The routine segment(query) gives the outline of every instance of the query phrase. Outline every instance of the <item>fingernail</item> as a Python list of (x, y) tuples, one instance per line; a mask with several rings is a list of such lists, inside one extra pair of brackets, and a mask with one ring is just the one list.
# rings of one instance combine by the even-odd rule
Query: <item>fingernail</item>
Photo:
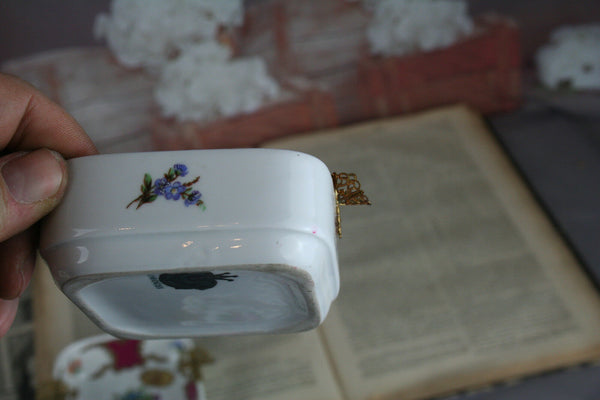
[(14, 199), (20, 203), (32, 203), (46, 199), (56, 194), (60, 187), (63, 179), (63, 170), (60, 163), (58, 154), (46, 149), (40, 149), (13, 159), (6, 163), (2, 168), (1, 173), (8, 190)]

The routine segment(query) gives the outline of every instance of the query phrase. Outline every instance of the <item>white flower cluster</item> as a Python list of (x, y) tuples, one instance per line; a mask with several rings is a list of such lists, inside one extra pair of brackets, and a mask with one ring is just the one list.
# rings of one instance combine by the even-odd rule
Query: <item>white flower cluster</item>
[(408, 54), (419, 51), (428, 51), (449, 46), (462, 37), (472, 33), (474, 24), (468, 14), (467, 5), (464, 0), (364, 0), (366, 7), (371, 9), (374, 14), (367, 31), (367, 35), (372, 53), (388, 56)]
[(257, 110), (266, 100), (276, 97), (280, 92), (277, 83), (268, 76), (264, 63), (258, 58), (231, 60), (230, 49), (217, 43), (216, 38), (220, 26), (230, 27), (241, 24), (243, 17), (243, 0), (112, 0), (110, 14), (101, 14), (96, 18), (95, 33), (98, 38), (104, 38), (119, 62), (128, 67), (142, 67), (159, 76), (154, 99), (160, 105), (165, 116), (174, 117), (178, 120), (209, 120)]
[(110, 48), (121, 63), (129, 67), (160, 67), (185, 47), (208, 40), (213, 40), (219, 25), (232, 26), (241, 24), (243, 17), (243, 7), (240, 0), (112, 0), (110, 14), (100, 14), (96, 19), (94, 30), (97, 38), (105, 38)]
[(551, 34), (550, 43), (544, 46), (537, 52), (536, 57), (539, 78), (544, 85), (551, 88), (557, 88), (565, 85), (574, 89), (600, 89), (600, 25), (588, 25), (565, 27), (559, 28)]
[(155, 98), (166, 116), (173, 116), (180, 120), (209, 120), (255, 111), (267, 100), (278, 96), (280, 91), (276, 82), (268, 76), (264, 62), (258, 57), (247, 58), (238, 60), (230, 60), (230, 50), (213, 42), (208, 42), (188, 48), (180, 57), (165, 66), (155, 92)]

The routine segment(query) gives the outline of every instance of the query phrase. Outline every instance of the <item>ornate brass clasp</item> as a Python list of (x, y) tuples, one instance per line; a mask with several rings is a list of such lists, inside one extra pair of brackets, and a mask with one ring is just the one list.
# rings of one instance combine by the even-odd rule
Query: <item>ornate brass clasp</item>
[(357, 178), (356, 174), (352, 173), (337, 173), (333, 172), (332, 176), (334, 188), (334, 193), (336, 201), (336, 229), (338, 237), (342, 237), (341, 225), (340, 208), (341, 205), (372, 205), (368, 198), (361, 189), (361, 185)]

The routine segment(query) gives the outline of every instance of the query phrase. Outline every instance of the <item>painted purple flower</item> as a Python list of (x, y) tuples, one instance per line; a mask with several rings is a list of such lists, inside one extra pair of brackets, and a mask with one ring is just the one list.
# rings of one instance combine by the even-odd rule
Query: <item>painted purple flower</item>
[(182, 193), (186, 190), (186, 187), (180, 182), (176, 181), (169, 184), (165, 189), (165, 198), (169, 200), (179, 200), (179, 197), (180, 199)]
[(188, 173), (188, 169), (186, 165), (182, 164), (175, 164), (173, 167), (174, 170), (177, 176), (181, 176), (183, 177), (187, 175)]
[(188, 207), (191, 205), (195, 205), (201, 197), (201, 193), (200, 192), (196, 190), (197, 191), (192, 191), (187, 197), (185, 200), (185, 206)]
[(160, 178), (156, 180), (154, 184), (155, 188), (154, 189), (154, 193), (157, 195), (165, 195), (165, 191), (169, 183), (166, 178)]

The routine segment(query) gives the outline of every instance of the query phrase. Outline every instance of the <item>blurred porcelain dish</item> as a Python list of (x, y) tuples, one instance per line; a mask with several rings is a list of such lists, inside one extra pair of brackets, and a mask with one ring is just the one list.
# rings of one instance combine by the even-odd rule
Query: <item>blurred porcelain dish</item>
[(285, 150), (239, 149), (235, 150), (204, 150), (104, 155), (84, 157), (69, 161), (70, 181), (63, 203), (45, 220), (42, 229), (41, 252), (61, 290), (105, 331), (125, 338), (164, 338), (251, 333), (292, 332), (311, 329), (322, 322), (339, 290), (335, 222), (335, 197), (330, 172), (322, 162), (309, 155)]
[(44, 398), (66, 398), (74, 400), (158, 400), (162, 399), (177, 400), (206, 400), (201, 371), (202, 365), (213, 361), (209, 354), (194, 345), (191, 339), (141, 341), (133, 340), (117, 340), (109, 335), (100, 335), (80, 340), (71, 344), (61, 351), (54, 363), (53, 370), (54, 385), (47, 386), (45, 390), (53, 390)]

